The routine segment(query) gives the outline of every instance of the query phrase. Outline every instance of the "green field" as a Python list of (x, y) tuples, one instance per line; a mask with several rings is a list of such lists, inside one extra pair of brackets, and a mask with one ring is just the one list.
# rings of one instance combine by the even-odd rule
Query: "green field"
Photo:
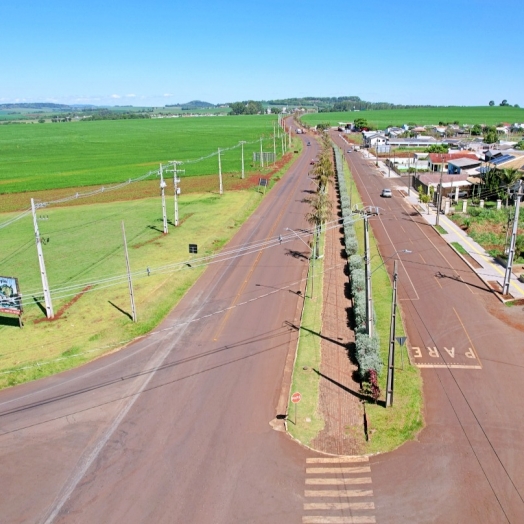
[[(168, 235), (162, 235), (162, 219), (160, 198), (53, 209), (46, 210), (47, 219), (38, 221), (41, 236), (48, 241), (43, 248), (56, 319), (48, 323), (43, 312), (42, 288), (30, 214), (8, 228), (0, 229), (0, 274), (18, 277), (24, 304), (24, 328), (20, 330), (16, 316), (0, 315), (0, 339), (4, 341), (0, 350), (0, 388), (77, 365), (124, 343), (156, 326), (195, 281), (205, 267), (194, 260), (217, 251), (229, 240), (262, 198), (259, 192), (253, 190), (202, 195), (187, 195), (180, 199), (180, 227), (171, 227)], [(121, 226), (123, 220), (125, 225), (138, 319), (134, 325), (129, 318), (131, 312)], [(198, 255), (188, 254), (188, 243), (198, 243)], [(192, 267), (179, 263), (193, 261)]]
[[(80, 122), (49, 124), (25, 124), (0, 126), (0, 194), (116, 183), (140, 176), (170, 160), (184, 161), (198, 159), (216, 152), (218, 148), (228, 148), (236, 145), (241, 141), (254, 142), (265, 136), (264, 151), (273, 151), (273, 139), (269, 137), (273, 132), (276, 115), (256, 115), (258, 116), (208, 117)], [(185, 172), (182, 176), (188, 176), (219, 173), (217, 155), (207, 159), (182, 166)], [(222, 172), (239, 172), (241, 168), (241, 147), (222, 153)], [(252, 169), (252, 152), (260, 150), (260, 143), (245, 144), (244, 150), (246, 171)], [(280, 140), (276, 140), (277, 154), (281, 153)]]
[(457, 121), (461, 124), (479, 124), (494, 125), (504, 122), (511, 123), (524, 122), (524, 109), (511, 107), (490, 106), (468, 107), (458, 106), (454, 107), (443, 107), (407, 109), (382, 110), (350, 112), (308, 114), (302, 117), (303, 121), (311, 126), (323, 122), (328, 122), (332, 125), (336, 125), (340, 122), (352, 122), (357, 118), (364, 118), (372, 126), (379, 129), (383, 129), (389, 126), (400, 126), (404, 124), (413, 123), (420, 125), (438, 125), (439, 121), (450, 123)]

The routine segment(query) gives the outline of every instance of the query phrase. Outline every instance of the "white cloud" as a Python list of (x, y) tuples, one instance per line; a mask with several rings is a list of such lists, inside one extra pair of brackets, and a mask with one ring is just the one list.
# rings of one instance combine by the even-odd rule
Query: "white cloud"
[(127, 98), (134, 98), (138, 95), (134, 94), (128, 94), (124, 96)]
[(163, 97), (173, 97), (174, 95), (169, 93), (165, 93), (164, 95), (163, 93)]
[(113, 94), (112, 93), (111, 98), (116, 99), (120, 99), (121, 97), (121, 96), (117, 94)]

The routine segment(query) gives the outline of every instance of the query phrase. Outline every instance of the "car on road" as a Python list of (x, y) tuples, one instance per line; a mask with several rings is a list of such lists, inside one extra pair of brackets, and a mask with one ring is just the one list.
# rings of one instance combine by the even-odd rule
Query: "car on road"
[(310, 162), (310, 165), (315, 165), (316, 163), (316, 159), (312, 159)]
[(391, 198), (392, 196), (392, 190), (388, 188), (384, 188), (382, 191), (380, 196), (384, 198)]
[(307, 142), (307, 146), (310, 146), (311, 145), (309, 141)]

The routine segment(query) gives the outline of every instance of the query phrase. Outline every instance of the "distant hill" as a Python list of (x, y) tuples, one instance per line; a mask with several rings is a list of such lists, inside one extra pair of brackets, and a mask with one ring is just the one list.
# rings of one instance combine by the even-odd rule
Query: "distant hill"
[(0, 109), (34, 109), (38, 110), (47, 109), (60, 110), (69, 111), (73, 110), (73, 106), (62, 104), (58, 104), (46, 102), (40, 103), (14, 103), (0, 104)]
[(199, 108), (206, 108), (215, 107), (215, 105), (214, 104), (203, 101), (198, 100), (194, 100), (186, 103), (180, 103), (167, 105), (164, 107), (173, 107), (192, 108), (196, 109)]

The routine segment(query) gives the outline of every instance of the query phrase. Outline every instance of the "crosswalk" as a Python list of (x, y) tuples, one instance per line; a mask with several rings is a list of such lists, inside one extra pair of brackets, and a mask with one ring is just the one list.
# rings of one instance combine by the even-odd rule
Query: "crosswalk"
[(306, 459), (306, 469), (304, 513), (302, 520), (302, 524), (372, 524), (377, 523), (372, 513), (375, 508), (373, 498), (371, 471), (368, 457), (362, 456), (347, 456), (345, 457), (319, 457)]

